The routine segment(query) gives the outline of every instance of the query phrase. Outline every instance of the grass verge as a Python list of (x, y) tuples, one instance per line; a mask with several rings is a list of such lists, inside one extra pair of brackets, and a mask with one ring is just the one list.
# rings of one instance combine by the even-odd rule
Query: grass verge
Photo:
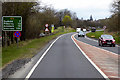
[(53, 35), (42, 37), (38, 39), (29, 40), (25, 41), (19, 42), (19, 48), (17, 48), (17, 44), (11, 44), (13, 45), (6, 47), (8, 48), (3, 47), (2, 50), (2, 65), (3, 69), (5, 66), (13, 61), (18, 59), (31, 58), (37, 54), (48, 42), (54, 39), (60, 35), (63, 34), (73, 32), (75, 32), (75, 30), (71, 28), (66, 28), (63, 33), (63, 30), (61, 33), (61, 30), (63, 29), (59, 28), (54, 31), (56, 32), (57, 30), (57, 33), (53, 33), (55, 34)]
[(85, 34), (89, 37), (92, 38), (99, 39), (99, 38), (103, 33), (104, 35), (104, 31), (95, 31), (97, 32), (92, 32)]

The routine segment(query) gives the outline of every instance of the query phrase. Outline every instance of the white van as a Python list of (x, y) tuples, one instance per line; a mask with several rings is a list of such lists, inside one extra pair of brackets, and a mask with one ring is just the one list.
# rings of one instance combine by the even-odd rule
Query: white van
[(81, 30), (81, 28), (76, 28), (76, 32), (79, 33)]
[(86, 32), (88, 30), (84, 29), (83, 28), (83, 32)]

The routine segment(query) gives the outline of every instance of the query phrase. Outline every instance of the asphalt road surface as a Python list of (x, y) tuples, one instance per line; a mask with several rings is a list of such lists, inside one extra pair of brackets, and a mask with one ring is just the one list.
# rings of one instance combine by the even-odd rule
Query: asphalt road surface
[(102, 47), (97, 44), (99, 43), (95, 41), (91, 39), (91, 40), (87, 38), (82, 37), (78, 37), (78, 35), (77, 35), (74, 37), (78, 40), (91, 45), (97, 47), (107, 50), (111, 52), (113, 52), (117, 54), (120, 54), (118, 51), (118, 46), (114, 47), (107, 46), (103, 47)]
[[(30, 78), (99, 78), (103, 78), (103, 77), (97, 70), (85, 57), (82, 53), (76, 46), (73, 41), (72, 42), (71, 35), (74, 33), (69, 33), (71, 34), (67, 34), (63, 36), (55, 42), (55, 43), (47, 53), (44, 58), (43, 58), (41, 62), (37, 67), (32, 74)], [(101, 80), (103, 79), (99, 79)]]

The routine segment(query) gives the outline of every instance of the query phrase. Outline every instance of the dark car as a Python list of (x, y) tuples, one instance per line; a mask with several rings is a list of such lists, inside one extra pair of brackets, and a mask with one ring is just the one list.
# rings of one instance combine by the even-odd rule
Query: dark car
[(90, 31), (90, 29), (87, 29), (87, 31)]
[(112, 35), (101, 35), (101, 37), (99, 37), (98, 44), (99, 42), (99, 46), (109, 45), (115, 47), (115, 40)]
[(91, 30), (91, 32), (96, 32), (96, 28), (94, 27), (92, 27)]
[(82, 31), (81, 31), (78, 33), (78, 37), (85, 37), (85, 33)]

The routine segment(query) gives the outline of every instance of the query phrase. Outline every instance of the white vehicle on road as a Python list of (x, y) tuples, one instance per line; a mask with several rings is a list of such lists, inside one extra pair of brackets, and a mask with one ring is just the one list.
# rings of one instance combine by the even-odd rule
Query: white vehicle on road
[(84, 29), (83, 28), (83, 32), (86, 32), (88, 30)]
[(85, 37), (85, 33), (82, 31), (81, 31), (78, 33), (78, 37)]
[(76, 32), (79, 33), (81, 30), (81, 28), (76, 28)]

